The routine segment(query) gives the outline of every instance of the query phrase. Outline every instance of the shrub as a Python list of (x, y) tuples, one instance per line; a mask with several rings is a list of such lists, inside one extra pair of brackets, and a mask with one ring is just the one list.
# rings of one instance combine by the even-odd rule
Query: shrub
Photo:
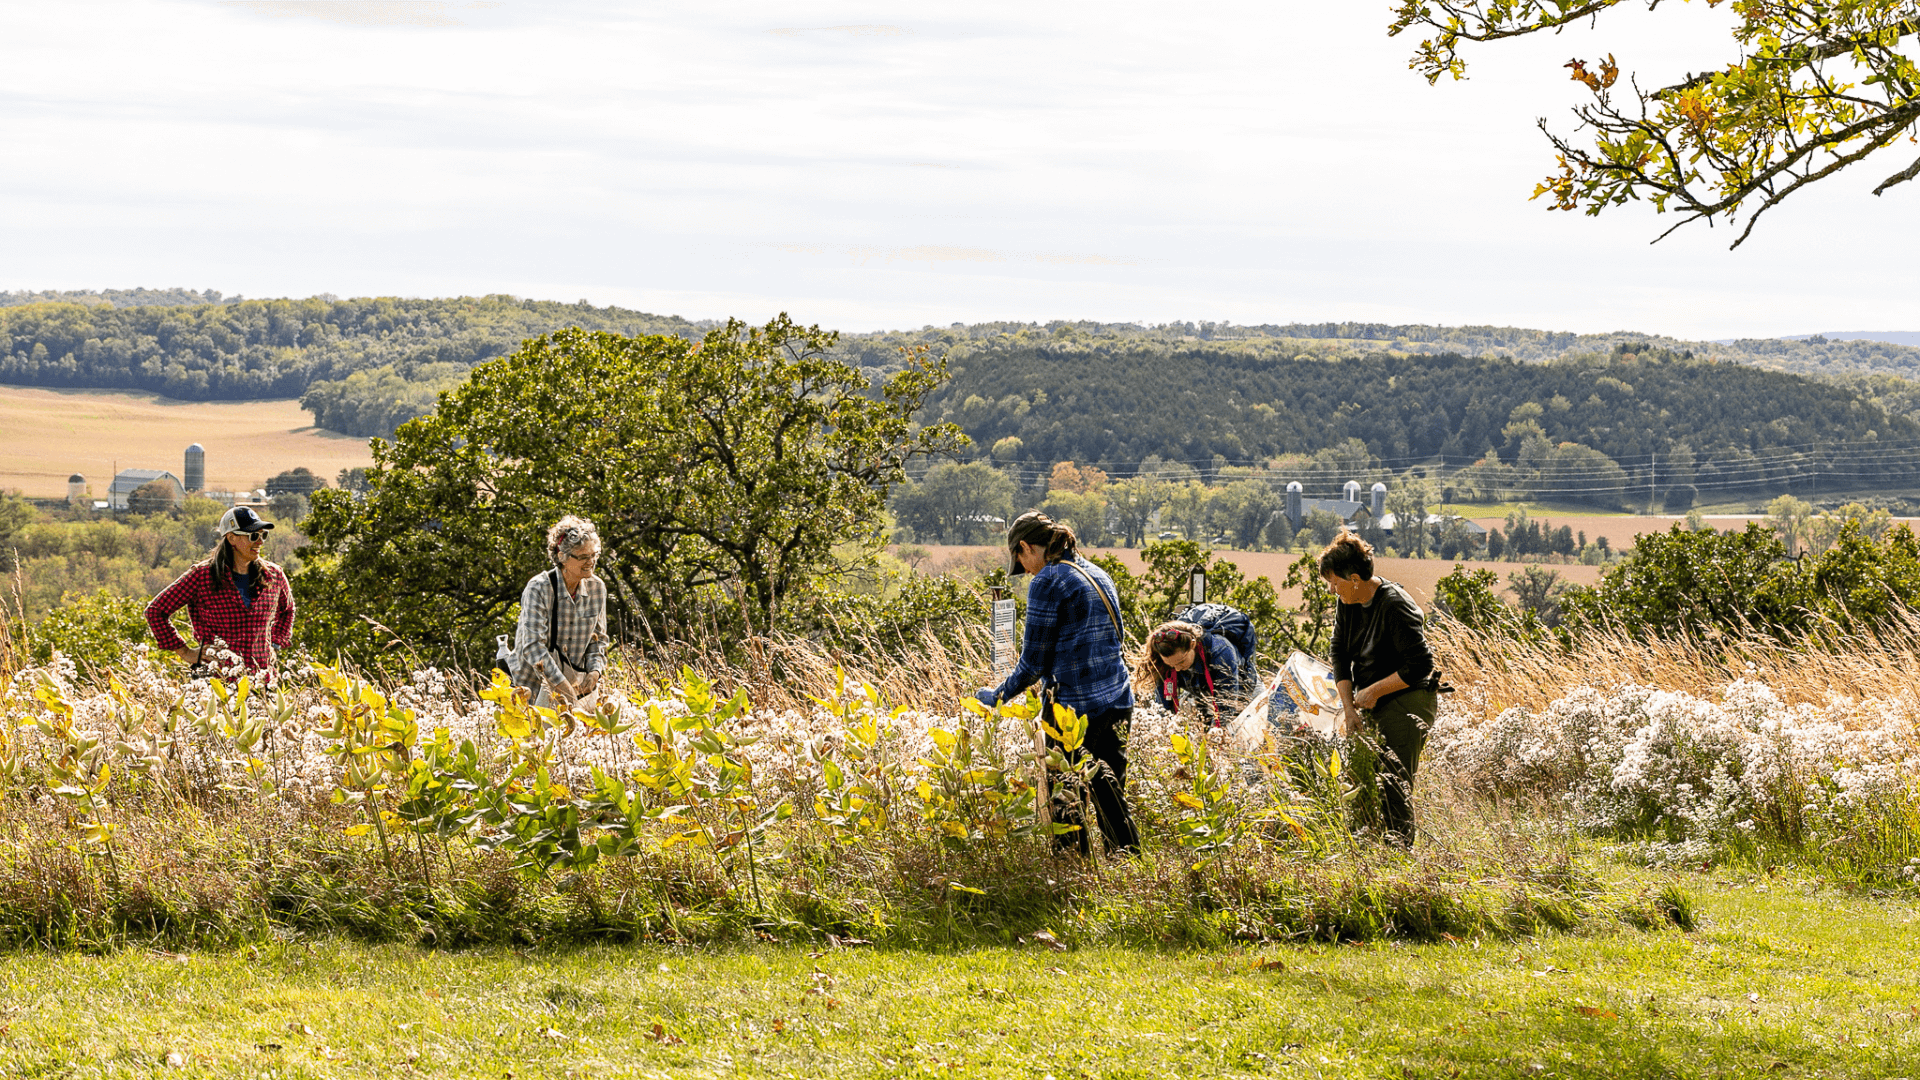
[(129, 644), (148, 640), (150, 631), (144, 617), (145, 601), (115, 594), (105, 588), (90, 594), (70, 593), (40, 621), (28, 629), (29, 653), (37, 663), (48, 663), (56, 651), (82, 666), (104, 670), (124, 661)]

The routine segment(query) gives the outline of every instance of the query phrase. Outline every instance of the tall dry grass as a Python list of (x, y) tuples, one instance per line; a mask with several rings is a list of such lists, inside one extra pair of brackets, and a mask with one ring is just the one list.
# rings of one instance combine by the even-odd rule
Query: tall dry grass
[(1603, 688), (1631, 683), (1711, 698), (1741, 678), (1765, 683), (1788, 704), (1825, 704), (1836, 698), (1920, 699), (1920, 616), (1905, 612), (1889, 633), (1847, 641), (1843, 646), (1819, 642), (1787, 643), (1759, 634), (1702, 639), (1679, 634), (1642, 640), (1617, 632), (1592, 632), (1565, 648), (1552, 640), (1530, 641), (1473, 631), (1455, 622), (1437, 618), (1428, 626), (1429, 641), (1449, 683), (1477, 691), (1489, 708), (1515, 706), (1538, 709), (1581, 687)]
[[(328, 700), (305, 675), (288, 678), (282, 730), (245, 752), (211, 728), (178, 729), (167, 765), (140, 774), (127, 750), (94, 805), (52, 792), (53, 744), (36, 727), (44, 698), (14, 693), (6, 720), (22, 770), (0, 786), (0, 942), (92, 949), (132, 941), (214, 945), (297, 931), (438, 942), (628, 939), (721, 940), (831, 933), (924, 947), (993, 942), (1045, 930), (1065, 940), (1206, 944), (1229, 940), (1503, 935), (1627, 921), (1646, 925), (1684, 917), (1685, 899), (1603, 878), (1571, 830), (1502, 810), (1483, 815), (1472, 798), (1434, 800), (1425, 843), (1410, 854), (1346, 832), (1338, 801), (1293, 803), (1290, 818), (1265, 816), (1281, 792), (1260, 782), (1253, 761), (1222, 759), (1220, 776), (1235, 788), (1231, 843), (1199, 851), (1180, 839), (1194, 777), (1169, 748), (1170, 717), (1136, 722), (1130, 790), (1146, 853), (1117, 863), (1054, 852), (1035, 834), (950, 842), (914, 793), (934, 727), (969, 724), (956, 703), (987, 677), (987, 654), (978, 636), (947, 643), (930, 632), (917, 642), (865, 640), (841, 649), (790, 636), (757, 637), (732, 654), (685, 644), (619, 659), (607, 685), (672, 706), (684, 666), (705, 673), (724, 695), (744, 689), (754, 706), (737, 731), (754, 762), (751, 798), (761, 807), (785, 797), (797, 812), (763, 837), (764, 849), (723, 856), (667, 839), (680, 829), (663, 822), (630, 851), (564, 872), (544, 872), (461, 826), (397, 838), (392, 855), (366, 829), (365, 807), (328, 798), (341, 773), (317, 748)], [(814, 699), (832, 698), (843, 674), (878, 690), (885, 713), (904, 705), (885, 750), (898, 803), (884, 830), (852, 836), (815, 815), (811, 794), (824, 786), (810, 747), (846, 744)], [(403, 681), (384, 690), (420, 704), (422, 749), (433, 725), (454, 724), (498, 770), (506, 746), (469, 684), (425, 672), (431, 692)], [(569, 723), (555, 745), (555, 774), (585, 792), (590, 760), (618, 775), (645, 756)], [(126, 711), (80, 674), (11, 669), (0, 675), (59, 680), (81, 720), (114, 741)], [(113, 673), (157, 722), (179, 685), (167, 683), (166, 661), (152, 657)], [(264, 758), (279, 787), (270, 797), (236, 765), (250, 754)], [(86, 840), (89, 818), (114, 828), (112, 850)], [(1008, 746), (1020, 771), (1034, 769), (1031, 744)], [(371, 797), (398, 809), (403, 783)], [(9, 661), (0, 621), (0, 665)]]

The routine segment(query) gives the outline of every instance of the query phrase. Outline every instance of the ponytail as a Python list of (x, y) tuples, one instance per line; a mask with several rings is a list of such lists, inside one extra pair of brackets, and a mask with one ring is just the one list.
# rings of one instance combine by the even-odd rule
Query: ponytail
[(1020, 543), (1028, 543), (1043, 550), (1048, 565), (1077, 557), (1078, 537), (1069, 525), (1057, 522), (1038, 510), (1029, 510), (1018, 517), (1009, 528), (1007, 539), (1010, 554), (1017, 551)]

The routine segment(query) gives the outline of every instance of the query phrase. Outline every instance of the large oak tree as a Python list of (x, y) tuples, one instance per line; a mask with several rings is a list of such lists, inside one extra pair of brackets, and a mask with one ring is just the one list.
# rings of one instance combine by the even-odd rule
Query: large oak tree
[(761, 329), (733, 322), (695, 342), (666, 334), (634, 337), (570, 329), (529, 340), (510, 356), (478, 366), (467, 383), (442, 395), (435, 413), (402, 425), (392, 443), (376, 439), (364, 499), (336, 490), (319, 491), (303, 528), (312, 539), (311, 570), (301, 575), (302, 616), (331, 621), (321, 644), (363, 655), (386, 636), (368, 633), (370, 619), (419, 649), (483, 662), (529, 577), (547, 567), (543, 530), (564, 512), (595, 520), (605, 545), (599, 571), (630, 634), (687, 638), (711, 616), (710, 602), (760, 630), (779, 621), (784, 603), (831, 564), (834, 545), (876, 531), (887, 494), (911, 454), (950, 449), (959, 433), (946, 425), (918, 429), (910, 419), (945, 372), (939, 364), (912, 363), (877, 389), (857, 370), (825, 355), (835, 335), (796, 325), (783, 315)]

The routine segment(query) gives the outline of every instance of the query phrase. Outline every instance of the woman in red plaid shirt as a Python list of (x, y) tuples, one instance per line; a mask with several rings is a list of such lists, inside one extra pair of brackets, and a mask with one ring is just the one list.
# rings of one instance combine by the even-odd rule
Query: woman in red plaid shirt
[[(147, 606), (145, 616), (159, 647), (196, 666), (207, 661), (211, 644), (218, 638), (239, 658), (247, 673), (273, 673), (274, 650), (290, 645), (295, 607), (289, 584), (283, 570), (258, 555), (273, 524), (262, 520), (250, 507), (234, 507), (220, 521), (221, 540), (208, 559), (190, 568)], [(186, 646), (169, 621), (171, 615), (185, 605), (198, 646)]]

